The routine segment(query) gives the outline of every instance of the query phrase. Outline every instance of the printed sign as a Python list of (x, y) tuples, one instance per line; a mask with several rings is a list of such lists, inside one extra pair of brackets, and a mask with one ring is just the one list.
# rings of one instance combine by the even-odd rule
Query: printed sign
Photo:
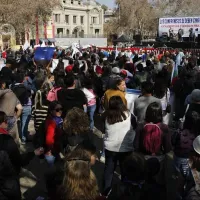
[(167, 34), (169, 36), (171, 31), (175, 35), (177, 35), (181, 28), (183, 32), (183, 37), (189, 37), (190, 31), (190, 29), (193, 29), (193, 34), (194, 32), (197, 37), (200, 32), (200, 17), (178, 17), (174, 18), (160, 18), (159, 21), (159, 35), (160, 37)]

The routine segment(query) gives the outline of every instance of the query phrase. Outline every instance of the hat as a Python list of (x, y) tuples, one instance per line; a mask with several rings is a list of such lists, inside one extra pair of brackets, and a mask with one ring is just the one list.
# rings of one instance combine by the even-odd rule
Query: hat
[(116, 74), (119, 74), (120, 73), (120, 69), (118, 67), (114, 67), (113, 69), (112, 67), (112, 72)]
[(200, 90), (198, 89), (193, 90), (192, 92), (188, 97), (188, 99), (190, 103), (195, 102), (200, 102)]
[(101, 67), (100, 66), (96, 66), (96, 73), (98, 74), (102, 74), (103, 72)]
[(73, 70), (73, 66), (71, 65), (67, 66), (65, 69), (66, 73), (68, 73), (72, 71)]
[(125, 70), (121, 70), (121, 74), (122, 74), (127, 77), (127, 71)]
[(197, 136), (193, 142), (193, 147), (196, 152), (196, 153), (200, 154), (200, 136)]

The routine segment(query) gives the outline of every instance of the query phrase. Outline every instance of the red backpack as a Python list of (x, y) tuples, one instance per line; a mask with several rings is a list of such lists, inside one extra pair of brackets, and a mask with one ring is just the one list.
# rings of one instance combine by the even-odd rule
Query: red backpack
[(47, 100), (51, 102), (53, 101), (57, 101), (58, 100), (57, 93), (57, 92), (63, 88), (59, 87), (57, 88), (53, 88), (49, 91), (47, 96)]
[(142, 132), (142, 149), (148, 154), (155, 155), (159, 152), (161, 148), (162, 138), (162, 132), (158, 124), (149, 123), (145, 125)]

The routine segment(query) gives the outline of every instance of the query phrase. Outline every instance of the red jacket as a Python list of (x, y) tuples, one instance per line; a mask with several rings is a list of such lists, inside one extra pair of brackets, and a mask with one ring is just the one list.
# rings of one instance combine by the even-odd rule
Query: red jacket
[(61, 148), (61, 141), (62, 131), (61, 129), (57, 127), (56, 122), (52, 119), (47, 119), (45, 123), (46, 129), (46, 136), (45, 140), (46, 146), (46, 151), (50, 151), (51, 150), (52, 152), (59, 153), (61, 149), (60, 146)]

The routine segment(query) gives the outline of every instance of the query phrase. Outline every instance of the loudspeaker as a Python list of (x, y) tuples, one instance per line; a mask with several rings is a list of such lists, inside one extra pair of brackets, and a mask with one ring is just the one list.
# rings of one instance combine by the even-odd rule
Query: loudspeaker
[(140, 44), (141, 42), (141, 38), (142, 40), (141, 35), (136, 35), (134, 36), (135, 42), (136, 44)]
[(197, 41), (199, 45), (200, 43), (200, 34), (198, 34)]

